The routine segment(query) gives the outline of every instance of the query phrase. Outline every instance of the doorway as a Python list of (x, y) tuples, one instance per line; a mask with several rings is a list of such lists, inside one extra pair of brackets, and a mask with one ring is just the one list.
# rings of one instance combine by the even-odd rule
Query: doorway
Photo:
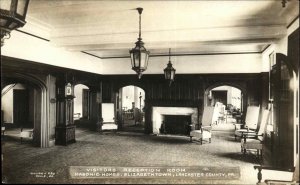
[(131, 86), (127, 86), (120, 88), (119, 93), (119, 108), (117, 109), (121, 110), (121, 129), (124, 131), (136, 132), (140, 132), (143, 133), (144, 131), (145, 124), (144, 117), (145, 95), (145, 91), (141, 88), (136, 86), (130, 85)]
[(33, 123), (38, 121), (35, 116), (37, 116), (38, 112), (35, 112), (36, 100), (35, 96), (37, 92), (33, 87), (27, 84), (19, 83), (13, 83), (15, 84), (10, 84), (6, 86), (2, 89), (1, 96), (1, 114), (2, 118), (1, 125), (5, 130), (5, 134), (7, 139), (19, 140), (21, 131), (29, 130), (33, 132), (35, 123)]
[(297, 156), (297, 152), (298, 139), (296, 139), (299, 131), (297, 129), (298, 127), (294, 120), (297, 116), (294, 108), (298, 108), (295, 104), (298, 100), (293, 99), (297, 97), (297, 86), (299, 85), (294, 86), (299, 81), (295, 72), (291, 66), (286, 56), (282, 54), (276, 53), (276, 62), (270, 66), (270, 85), (271, 113), (271, 121), (270, 121), (273, 126), (272, 130), (277, 131), (273, 138), (272, 155), (272, 165), (278, 167), (282, 167), (289, 168), (294, 166), (294, 161)]
[(212, 93), (212, 98), (213, 98), (215, 102), (219, 102), (225, 105), (227, 105), (227, 92), (229, 91), (225, 90), (213, 90), (211, 91)]
[(75, 95), (74, 102), (74, 123), (76, 126), (77, 127), (83, 127), (88, 128), (91, 126), (89, 120), (91, 119), (89, 118), (90, 112), (90, 100), (89, 95), (90, 95), (89, 91), (89, 87), (83, 84), (78, 84), (74, 86), (74, 97)]
[(29, 93), (28, 89), (13, 89), (13, 124), (15, 124), (18, 126), (22, 127), (27, 125), (31, 125), (29, 123)]
[(216, 109), (216, 116), (214, 116), (214, 121), (216, 124), (213, 129), (216, 130), (223, 130), (234, 129), (233, 123), (234, 124), (238, 122), (242, 122), (243, 116), (243, 110), (246, 105), (244, 101), (245, 97), (243, 96), (243, 92), (238, 88), (230, 85), (224, 84), (220, 84), (209, 87), (205, 92), (206, 96), (205, 95), (206, 106), (214, 106)]

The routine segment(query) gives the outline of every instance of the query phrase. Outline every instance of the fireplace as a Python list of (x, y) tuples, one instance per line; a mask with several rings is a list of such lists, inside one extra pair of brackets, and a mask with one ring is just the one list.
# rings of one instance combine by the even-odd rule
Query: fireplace
[(152, 117), (153, 125), (152, 123), (153, 130), (153, 134), (160, 134), (164, 131), (168, 134), (175, 134), (186, 135), (186, 124), (194, 124), (194, 125), (198, 123), (198, 112), (197, 108), (189, 107), (153, 107), (152, 110)]
[(187, 135), (189, 134), (191, 121), (191, 116), (181, 115), (163, 115), (163, 121), (160, 129), (160, 133), (168, 134), (183, 135)]

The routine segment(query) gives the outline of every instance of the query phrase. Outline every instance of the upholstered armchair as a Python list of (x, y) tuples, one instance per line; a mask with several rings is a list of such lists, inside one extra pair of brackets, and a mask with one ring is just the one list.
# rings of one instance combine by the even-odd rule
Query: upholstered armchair
[(262, 158), (262, 152), (264, 136), (265, 131), (268, 121), (270, 111), (268, 110), (263, 110), (261, 121), (258, 132), (243, 132), (241, 143), (241, 151), (245, 154), (247, 150), (257, 150), (257, 154), (258, 158), (260, 155)]
[[(258, 106), (248, 106), (247, 109), (246, 117), (245, 119), (245, 123), (241, 124), (235, 124), (236, 128), (235, 133), (235, 141), (237, 137), (239, 137), (241, 138), (244, 132), (251, 132), (255, 133), (257, 129), (259, 115), (260, 107)], [(245, 128), (240, 128), (243, 127)]]
[(102, 112), (101, 129), (101, 131), (108, 130), (112, 130), (116, 131), (118, 129), (118, 125), (116, 124), (115, 119), (114, 103), (102, 103), (102, 109), (101, 107)]
[(211, 142), (211, 138), (212, 134), (211, 134), (213, 119), (215, 108), (216, 107), (205, 106), (204, 108), (201, 125), (199, 130), (194, 130), (190, 132), (190, 140), (192, 143), (194, 137), (199, 140), (201, 145), (202, 145), (203, 140), (208, 140), (210, 144)]

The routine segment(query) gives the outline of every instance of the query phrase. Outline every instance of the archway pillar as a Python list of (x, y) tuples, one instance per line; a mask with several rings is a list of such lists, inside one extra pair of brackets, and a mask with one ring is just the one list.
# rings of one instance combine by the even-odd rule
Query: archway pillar
[(3, 88), (7, 85), (13, 83), (24, 83), (32, 85), (33, 89), (33, 108), (34, 113), (33, 117), (34, 127), (34, 132), (33, 139), (34, 145), (44, 148), (49, 147), (54, 145), (54, 139), (55, 117), (55, 77), (50, 75), (44, 76), (40, 76), (32, 75), (12, 71), (8, 72), (3, 72), (3, 84), (1, 84), (1, 88)]

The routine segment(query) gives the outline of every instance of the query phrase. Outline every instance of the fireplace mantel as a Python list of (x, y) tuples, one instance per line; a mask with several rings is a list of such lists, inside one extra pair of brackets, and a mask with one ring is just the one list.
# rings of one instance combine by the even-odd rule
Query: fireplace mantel
[(191, 115), (191, 120), (192, 124), (197, 124), (198, 122), (198, 109), (194, 107), (154, 107), (156, 106), (152, 107), (152, 117), (153, 125), (152, 123), (153, 130), (153, 134), (159, 134), (160, 132), (159, 130), (161, 126), (163, 120), (163, 116), (166, 115)]

